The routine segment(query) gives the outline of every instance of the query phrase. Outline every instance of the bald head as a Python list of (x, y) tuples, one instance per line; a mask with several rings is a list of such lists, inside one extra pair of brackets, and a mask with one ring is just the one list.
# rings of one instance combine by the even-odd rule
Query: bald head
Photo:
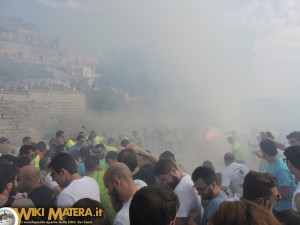
[(19, 174), (19, 179), (18, 186), (17, 188), (19, 192), (25, 192), (29, 193), (36, 188), (40, 186), (41, 186), (40, 178), (40, 174), (38, 169), (31, 165), (28, 165), (21, 168)]
[(116, 162), (109, 167), (105, 173), (103, 179), (105, 187), (108, 189), (108, 194), (113, 197), (115, 202), (122, 202), (124, 203), (128, 201), (134, 195), (137, 190), (137, 187), (133, 180), (132, 175), (128, 166), (123, 163), (117, 162)]
[(104, 175), (104, 180), (111, 180), (115, 178), (117, 178), (126, 182), (126, 183), (130, 183), (133, 182), (131, 171), (129, 170), (128, 166), (123, 163), (117, 162), (116, 162), (108, 168)]
[(40, 178), (40, 174), (38, 169), (31, 165), (29, 165), (22, 167), (20, 170), (20, 176), (21, 174), (24, 178), (34, 180), (39, 180)]

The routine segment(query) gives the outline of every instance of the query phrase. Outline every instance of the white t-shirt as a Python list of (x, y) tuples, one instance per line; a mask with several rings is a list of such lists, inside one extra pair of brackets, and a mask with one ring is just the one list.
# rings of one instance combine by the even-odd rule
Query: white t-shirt
[(46, 174), (44, 181), (44, 185), (46, 185), (48, 187), (52, 190), (58, 185), (56, 181), (53, 181), (53, 180), (50, 174), (52, 173), (48, 172), (50, 173)]
[(235, 195), (236, 193), (243, 194), (243, 184), (246, 174), (248, 174), (249, 170), (245, 165), (236, 163), (237, 162), (232, 162), (222, 173), (222, 181), (221, 186), (228, 187), (229, 187), (232, 193), (232, 195)]
[(297, 211), (300, 209), (297, 210), (296, 203), (295, 202), (295, 198), (297, 194), (300, 194), (300, 182), (298, 182), (298, 184), (297, 188), (293, 194), (292, 207), (294, 211)]
[(113, 225), (130, 225), (129, 216), (129, 208), (132, 198), (131, 198), (126, 202), (124, 203), (121, 209), (116, 215)]
[(241, 201), (240, 198), (241, 200), (242, 195), (238, 193), (237, 193), (232, 197), (227, 199), (226, 201), (232, 202)]
[(177, 212), (176, 217), (188, 217), (189, 213), (190, 213), (192, 209), (193, 211), (198, 213), (196, 219), (199, 220), (201, 219), (201, 203), (200, 198), (193, 187), (193, 182), (188, 174), (185, 174), (177, 185), (175, 189), (174, 188), (174, 193), (177, 194), (180, 204), (179, 208)]
[(138, 190), (142, 188), (143, 187), (147, 186), (147, 184), (143, 181), (139, 179), (135, 179), (134, 182), (136, 185)]
[(62, 208), (66, 207), (70, 207), (77, 201), (83, 198), (89, 198), (100, 202), (100, 194), (99, 187), (96, 181), (90, 177), (84, 176), (84, 177), (72, 181), (67, 187), (62, 190), (58, 196), (57, 203), (57, 207), (62, 207)]

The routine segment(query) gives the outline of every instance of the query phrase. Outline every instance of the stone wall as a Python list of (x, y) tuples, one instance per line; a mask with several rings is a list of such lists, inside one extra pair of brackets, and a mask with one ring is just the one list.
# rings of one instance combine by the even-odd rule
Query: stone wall
[(13, 144), (21, 144), (21, 141), (24, 136), (31, 136), (33, 141), (48, 140), (53, 137), (59, 128), (68, 132), (72, 130), (77, 130), (84, 123), (85, 107), (85, 96), (83, 93), (63, 92), (39, 92), (17, 93), (0, 92), (0, 137), (4, 136), (9, 138)]

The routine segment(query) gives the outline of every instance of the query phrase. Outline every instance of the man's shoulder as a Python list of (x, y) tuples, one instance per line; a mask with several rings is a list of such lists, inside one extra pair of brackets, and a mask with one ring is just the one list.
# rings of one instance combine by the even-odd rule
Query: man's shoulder
[(45, 185), (41, 185), (41, 186), (35, 189), (30, 193), (28, 195), (29, 197), (31, 193), (33, 195), (36, 194), (40, 193), (47, 194), (52, 194), (53, 192), (50, 188)]
[(215, 204), (219, 204), (225, 200), (229, 199), (228, 198), (225, 194), (218, 194), (218, 195), (214, 197), (211, 201), (211, 203)]
[(214, 210), (219, 207), (219, 206), (222, 202), (227, 200), (228, 198), (228, 197), (222, 194), (221, 194), (217, 196), (212, 199), (207, 206), (207, 210), (210, 211), (210, 210)]
[(96, 180), (91, 177), (87, 176), (83, 176), (80, 180), (79, 178), (80, 182), (88, 184), (97, 184), (97, 182), (95, 181)]
[(176, 190), (177, 191), (181, 191), (181, 189), (184, 189), (189, 188), (187, 189), (193, 188), (193, 182), (190, 175), (189, 175), (185, 173), (183, 173), (184, 175), (180, 181), (177, 185), (174, 191)]
[(186, 174), (177, 185), (175, 189), (174, 188), (174, 193), (178, 195), (180, 199), (185, 198), (197, 198), (197, 194), (193, 186), (194, 185), (192, 180), (190, 176)]
[(274, 163), (270, 163), (267, 168), (267, 171), (273, 175), (274, 176), (277, 172), (278, 174), (278, 171), (284, 170), (288, 170), (288, 169), (285, 163), (284, 165), (283, 162), (279, 161), (283, 159), (282, 158), (278, 158)]
[(15, 199), (13, 203), (12, 202), (12, 207), (21, 208), (21, 207), (28, 208), (35, 207), (35, 206), (31, 199), (25, 198), (23, 199)]
[(95, 188), (95, 187), (99, 188), (99, 186), (96, 180), (91, 177), (87, 176), (83, 176), (82, 178), (74, 180), (65, 188), (63, 189), (67, 191), (73, 190), (77, 190), (77, 191), (82, 188)]
[(96, 171), (90, 175), (88, 176), (91, 178), (97, 181), (97, 182), (100, 181), (98, 182), (103, 182), (103, 178), (104, 174), (105, 171), (103, 170), (99, 170), (101, 171)]
[(193, 184), (193, 182), (190, 175), (186, 173), (181, 173), (184, 175), (181, 180), (180, 183), (182, 182), (184, 184)]
[(225, 168), (224, 169), (221, 173), (222, 175), (226, 175), (233, 172), (233, 165), (231, 164)]
[(242, 169), (243, 170), (247, 170), (249, 171), (248, 167), (245, 166), (245, 165), (238, 163), (235, 162), (231, 164), (225, 169), (229, 168), (228, 169), (229, 171), (234, 172), (238, 171)]
[(95, 179), (92, 178), (88, 176), (83, 176), (82, 178), (73, 180), (71, 183), (60, 192), (59, 196), (68, 195), (72, 195), (72, 193), (81, 191), (84, 188), (91, 188), (95, 187), (99, 188), (99, 186)]

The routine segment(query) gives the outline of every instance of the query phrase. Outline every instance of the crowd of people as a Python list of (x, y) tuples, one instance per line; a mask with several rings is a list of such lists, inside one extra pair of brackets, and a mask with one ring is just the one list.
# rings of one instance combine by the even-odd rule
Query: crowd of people
[[(83, 220), (88, 221), (92, 224), (136, 225), (147, 224), (165, 225), (169, 224), (182, 225), (238, 225), (242, 224), (257, 225), (293, 225), (300, 224), (300, 150), (300, 131), (296, 131), (287, 135), (289, 146), (284, 145), (275, 140), (271, 132), (261, 132), (258, 138), (257, 149), (254, 154), (264, 162), (265, 166), (260, 167), (259, 171), (249, 169), (245, 163), (247, 159), (237, 137), (233, 135), (229, 136), (227, 140), (232, 148), (232, 152), (227, 152), (223, 157), (225, 169), (218, 173), (209, 159), (203, 159), (203, 164), (194, 168), (192, 173), (188, 174), (183, 165), (177, 161), (174, 153), (170, 151), (173, 145), (177, 145), (175, 149), (181, 149), (181, 140), (164, 143), (164, 151), (158, 157), (152, 152), (158, 152), (145, 146), (144, 139), (140, 138), (138, 132), (134, 131), (131, 139), (124, 137), (117, 144), (113, 138), (108, 138), (98, 135), (94, 129), (86, 136), (84, 132), (79, 132), (76, 140), (69, 139), (63, 130), (58, 130), (54, 138), (50, 140), (48, 146), (42, 141), (36, 143), (32, 142), (31, 137), (23, 137), (23, 144), (18, 151), (10, 148), (9, 139), (5, 137), (0, 138), (0, 207), (27, 208), (35, 207), (40, 208), (88, 208), (94, 211), (102, 208), (101, 217), (97, 216), (78, 217), (70, 216), (66, 219), (76, 221)], [(174, 134), (179, 130), (173, 129)]]

